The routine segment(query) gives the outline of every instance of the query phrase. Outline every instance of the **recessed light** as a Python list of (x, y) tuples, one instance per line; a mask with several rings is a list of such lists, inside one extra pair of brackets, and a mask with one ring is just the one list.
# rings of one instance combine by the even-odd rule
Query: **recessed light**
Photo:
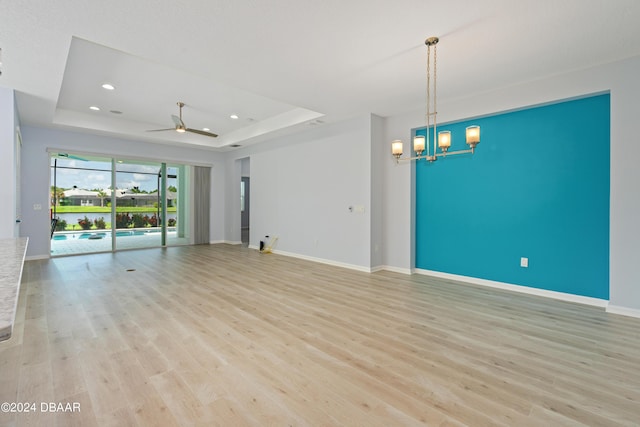
[(102, 83), (102, 88), (106, 89), (107, 90), (115, 90), (115, 86), (109, 83), (104, 83), (103, 85)]
[(100, 108), (97, 106), (90, 106), (89, 109), (95, 111), (100, 111)]
[(229, 117), (232, 119), (234, 119), (234, 120), (239, 118), (239, 116), (235, 114), (233, 114)]

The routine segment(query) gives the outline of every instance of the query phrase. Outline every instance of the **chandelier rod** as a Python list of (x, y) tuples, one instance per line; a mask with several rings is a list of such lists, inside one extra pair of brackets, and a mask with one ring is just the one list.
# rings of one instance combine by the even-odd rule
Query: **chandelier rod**
[[(437, 44), (440, 38), (436, 37), (428, 37), (425, 41), (427, 48), (427, 65), (426, 69), (427, 75), (427, 103), (426, 122), (427, 126), (426, 133), (427, 138), (426, 142), (427, 154), (428, 159), (431, 155), (430, 153), (431, 147), (431, 134), (430, 130), (431, 124), (431, 119), (433, 116), (433, 148), (434, 156), (436, 152), (437, 118)], [(433, 70), (433, 112), (431, 112), (431, 50), (432, 46), (434, 51)]]

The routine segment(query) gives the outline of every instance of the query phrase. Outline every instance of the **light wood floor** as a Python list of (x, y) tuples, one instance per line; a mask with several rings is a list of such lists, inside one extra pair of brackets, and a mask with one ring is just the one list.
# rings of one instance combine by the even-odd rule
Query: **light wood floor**
[[(638, 425), (640, 421), (640, 319), (611, 315), (601, 309), (429, 278), (384, 272), (369, 274), (254, 251), (240, 246), (218, 245), (144, 250), (26, 262), (16, 326), (12, 340), (0, 344), (0, 402), (36, 402), (36, 413), (0, 413), (0, 425), (76, 426), (212, 426), (309, 426), (498, 425), (513, 426)], [(41, 402), (77, 402), (81, 413), (42, 413)]]

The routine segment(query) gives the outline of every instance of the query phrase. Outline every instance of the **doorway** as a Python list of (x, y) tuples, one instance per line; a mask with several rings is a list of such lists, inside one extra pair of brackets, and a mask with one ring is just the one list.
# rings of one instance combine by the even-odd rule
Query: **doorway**
[(241, 241), (244, 246), (249, 246), (249, 236), (250, 224), (249, 220), (250, 216), (250, 177), (241, 177), (241, 196), (240, 194), (241, 201)]
[(241, 207), (240, 211), (241, 217), (241, 241), (243, 246), (249, 246), (250, 222), (250, 167), (249, 158), (241, 159), (241, 171), (240, 194), (240, 203)]

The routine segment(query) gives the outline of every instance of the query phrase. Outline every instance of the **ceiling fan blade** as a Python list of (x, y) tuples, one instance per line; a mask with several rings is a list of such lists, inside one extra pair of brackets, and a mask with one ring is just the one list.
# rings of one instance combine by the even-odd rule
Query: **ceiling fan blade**
[(176, 125), (177, 126), (185, 127), (184, 123), (179, 117), (175, 115), (171, 115), (171, 117), (173, 121)]
[(147, 132), (151, 132), (164, 131), (174, 130), (180, 132), (190, 132), (209, 137), (218, 137), (218, 135), (210, 132), (196, 129), (187, 128), (182, 119), (182, 109), (185, 104), (180, 101), (176, 103), (179, 107), (179, 116), (171, 115), (172, 120), (175, 124), (175, 128), (147, 130)]
[(218, 135), (213, 133), (201, 130), (196, 129), (186, 128), (185, 130), (188, 132), (194, 133), (210, 137), (218, 137)]

